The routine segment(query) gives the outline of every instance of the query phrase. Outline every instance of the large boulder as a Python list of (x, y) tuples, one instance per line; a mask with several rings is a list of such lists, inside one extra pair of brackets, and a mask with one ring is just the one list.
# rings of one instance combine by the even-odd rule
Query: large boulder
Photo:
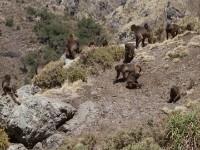
[(12, 138), (23, 144), (28, 147), (32, 147), (37, 143), (42, 141), (53, 134), (56, 130), (58, 128), (62, 125), (68, 120), (72, 118), (76, 111), (77, 110), (70, 105), (61, 101), (42, 96), (43, 95), (33, 95), (35, 96), (30, 96), (24, 99), (22, 104), (19, 106), (13, 108), (13, 110), (10, 115), (8, 123), (8, 132)]
[(8, 150), (27, 150), (24, 146), (23, 144), (13, 144), (9, 146)]

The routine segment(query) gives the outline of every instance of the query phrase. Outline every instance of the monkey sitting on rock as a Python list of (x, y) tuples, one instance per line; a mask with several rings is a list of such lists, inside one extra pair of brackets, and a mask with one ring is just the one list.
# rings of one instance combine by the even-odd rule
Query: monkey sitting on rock
[(15, 99), (19, 96), (16, 94), (16, 90), (12, 89), (14, 88), (10, 86), (11, 80), (11, 76), (9, 75), (5, 75), (4, 80), (2, 82), (2, 86), (4, 93), (3, 92), (2, 96), (8, 95), (6, 94), (10, 95), (10, 96), (13, 100), (13, 101), (19, 105), (22, 104)]
[(126, 82), (126, 84), (127, 82), (126, 87), (130, 89), (137, 88), (141, 88), (142, 86), (142, 85), (138, 83), (137, 79), (141, 76), (141, 74), (136, 72), (129, 72)]

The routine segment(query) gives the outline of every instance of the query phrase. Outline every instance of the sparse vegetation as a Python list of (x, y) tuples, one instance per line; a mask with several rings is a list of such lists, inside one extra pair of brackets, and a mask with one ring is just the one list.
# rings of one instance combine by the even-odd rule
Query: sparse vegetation
[(6, 150), (7, 149), (9, 145), (9, 141), (8, 136), (4, 129), (4, 127), (3, 129), (0, 125), (0, 149), (2, 150)]
[(75, 65), (71, 67), (70, 66), (67, 70), (66, 68), (66, 77), (68, 80), (68, 81), (73, 83), (74, 82), (78, 80), (83, 80), (81, 81), (86, 82), (87, 80), (87, 75), (86, 68), (83, 67), (79, 65)]
[(34, 85), (36, 85), (42, 88), (50, 88), (58, 86), (61, 86), (63, 82), (64, 82), (66, 78), (66, 74), (65, 71), (62, 66), (63, 66), (63, 62), (58, 61), (56, 62), (51, 62), (48, 64), (46, 66), (40, 74), (34, 77), (33, 81)]
[(92, 41), (94, 41), (95, 38), (97, 41), (97, 36), (98, 38), (101, 34), (102, 30), (99, 24), (95, 23), (95, 21), (89, 18), (87, 19), (83, 18), (85, 19), (82, 19), (78, 24), (78, 36), (80, 40), (81, 45), (82, 44), (86, 44)]
[(64, 47), (65, 42), (67, 35), (68, 37), (69, 31), (61, 22), (61, 19), (53, 14), (49, 12), (45, 9), (39, 13), (41, 20), (37, 22), (35, 28), (34, 26), (34, 31), (35, 31), (41, 43), (43, 43), (47, 44), (47, 45), (55, 50), (61, 49), (65, 48)]
[(66, 138), (65, 142), (64, 143), (58, 150), (93, 150), (94, 146), (96, 143), (96, 137), (92, 134), (87, 134), (81, 139), (79, 139), (74, 137), (70, 137)]
[(183, 150), (192, 149), (196, 149), (200, 148), (200, 114), (196, 112), (191, 112), (189, 113), (183, 114), (179, 114), (171, 116), (168, 122), (167, 127), (167, 138), (169, 139), (168, 144), (171, 149), (179, 149)]
[(87, 66), (87, 69), (90, 66), (97, 67), (101, 69), (101, 70), (105, 70), (106, 69), (111, 68), (114, 62), (114, 61), (118, 61), (122, 59), (124, 56), (124, 52), (123, 48), (116, 46), (111, 46), (107, 47), (104, 47), (95, 49), (94, 51), (87, 56), (83, 58), (81, 63)]
[[(199, 105), (194, 102), (190, 104), (190, 111), (186, 112), (174, 110), (173, 111), (168, 118), (159, 123), (154, 123), (153, 120), (148, 120), (147, 124), (149, 128), (137, 127), (130, 130), (122, 130), (118, 131), (115, 135), (110, 137), (103, 138), (104, 144), (101, 149), (104, 150), (165, 150), (163, 149), (184, 150), (192, 149), (196, 150), (200, 148), (200, 112)], [(65, 150), (63, 149), (72, 150), (77, 150), (81, 149), (86, 150), (94, 150), (95, 145), (98, 138), (90, 135), (86, 138), (80, 138), (73, 137), (67, 138), (65, 142), (59, 150)], [(195, 107), (191, 107), (193, 103)], [(86, 145), (90, 145), (90, 147), (86, 147)]]
[(9, 27), (13, 27), (14, 25), (14, 21), (11, 17), (11, 19), (7, 19), (5, 23), (5, 25)]
[(74, 82), (78, 80), (81, 80), (85, 82), (87, 81), (87, 78), (86, 69), (81, 67), (81, 66), (76, 65), (68, 68), (69, 69), (64, 69), (63, 66), (64, 65), (63, 62), (59, 61), (54, 61), (56, 62), (52, 62), (48, 63), (40, 74), (34, 77), (33, 82), (33, 83), (41, 88), (45, 89), (46, 88), (52, 88), (57, 86), (61, 86), (64, 82), (66, 80), (68, 80), (70, 82)]
[(27, 14), (32, 16), (36, 16), (37, 15), (37, 11), (32, 7), (29, 6), (27, 9)]

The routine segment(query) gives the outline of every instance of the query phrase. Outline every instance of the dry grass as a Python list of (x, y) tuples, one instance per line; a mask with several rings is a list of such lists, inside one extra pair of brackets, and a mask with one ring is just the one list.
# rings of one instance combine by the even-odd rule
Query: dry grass
[(182, 58), (188, 56), (189, 52), (187, 47), (182, 45), (179, 46), (172, 50), (167, 52), (166, 55), (166, 59), (169, 58), (173, 59), (178, 58)]
[(150, 55), (146, 52), (140, 52), (142, 53), (138, 53), (137, 56), (138, 59), (142, 60), (143, 63), (147, 63), (155, 60), (155, 57)]
[(0, 149), (3, 150), (7, 150), (7, 149), (9, 145), (9, 139), (7, 134), (4, 129), (4, 127), (3, 129), (0, 125)]

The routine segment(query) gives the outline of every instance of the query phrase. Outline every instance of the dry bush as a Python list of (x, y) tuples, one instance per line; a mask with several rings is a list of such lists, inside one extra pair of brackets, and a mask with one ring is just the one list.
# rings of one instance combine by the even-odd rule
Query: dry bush
[(73, 83), (74, 82), (80, 80), (84, 81), (82, 82), (87, 82), (87, 72), (86, 68), (83, 67), (79, 65), (76, 65), (72, 66), (68, 68), (67, 68), (65, 72), (66, 72), (66, 77), (68, 81)]
[(63, 144), (60, 148), (57, 149), (60, 150), (93, 150), (96, 143), (96, 137), (92, 134), (91, 133), (89, 134), (84, 135), (84, 137), (83, 138), (71, 137), (67, 137)]
[(3, 129), (0, 125), (0, 149), (2, 150), (6, 150), (8, 148), (9, 144), (9, 139), (7, 134), (4, 129), (4, 127)]
[(86, 68), (90, 68), (90, 73), (94, 74), (98, 74), (99, 70), (104, 70), (111, 68), (115, 60), (116, 61), (120, 61), (124, 56), (124, 49), (118, 46), (106, 46), (108, 47), (103, 47), (95, 48), (92, 53), (89, 54), (85, 56), (81, 59), (80, 64), (86, 67)]
[(147, 63), (155, 60), (155, 57), (150, 55), (146, 52), (142, 52), (137, 54), (138, 59), (141, 59), (143, 63)]
[(198, 36), (193, 37), (189, 43), (188, 42), (188, 46), (196, 46), (200, 47), (200, 35), (196, 35)]
[(189, 24), (192, 26), (193, 30), (198, 32), (199, 34), (200, 32), (200, 22), (195, 18), (190, 16), (186, 16), (188, 17), (185, 17), (178, 22), (176, 23), (179, 25), (185, 27)]
[(66, 77), (66, 73), (64, 69), (63, 68), (63, 62), (59, 61), (55, 61), (57, 62), (52, 62), (48, 63), (45, 67), (41, 72), (41, 73), (35, 76), (33, 80), (33, 84), (40, 87), (41, 88), (50, 88), (58, 86), (61, 86), (64, 81), (65, 81)]
[(143, 133), (142, 128), (134, 128), (129, 131), (119, 131), (112, 137), (107, 140), (105, 144), (102, 149), (105, 150), (114, 150), (112, 149), (117, 150), (122, 149), (130, 145), (132, 145), (136, 143), (140, 142), (143, 136)]
[(181, 45), (172, 50), (167, 52), (166, 54), (166, 58), (172, 58), (170, 59), (180, 58), (188, 56), (189, 51), (188, 50), (186, 46), (183, 46)]

